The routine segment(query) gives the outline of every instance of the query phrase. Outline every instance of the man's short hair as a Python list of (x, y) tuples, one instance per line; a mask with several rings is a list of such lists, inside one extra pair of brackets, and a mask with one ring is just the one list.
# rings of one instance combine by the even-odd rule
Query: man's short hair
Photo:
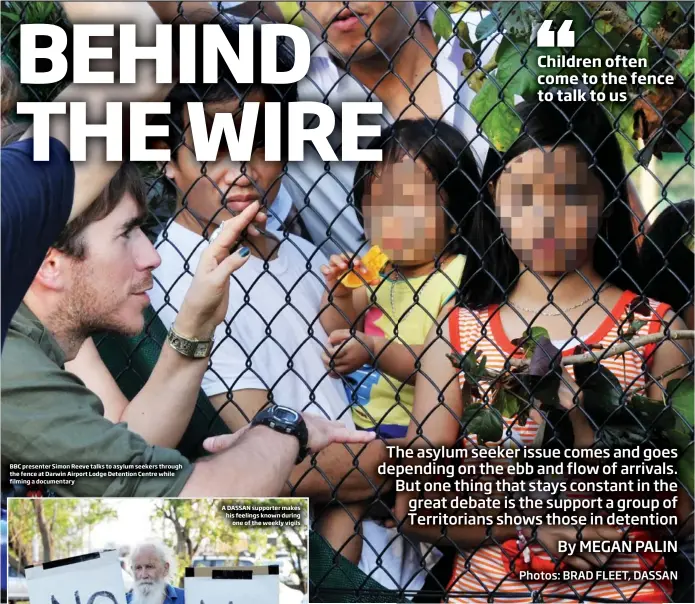
[[(287, 150), (288, 117), (289, 103), (296, 101), (298, 97), (297, 84), (265, 84), (261, 82), (261, 32), (258, 26), (254, 26), (253, 37), (254, 62), (253, 67), (253, 83), (238, 83), (224, 60), (218, 59), (217, 84), (203, 84), (203, 24), (196, 23), (195, 84), (178, 84), (173, 87), (166, 100), (171, 103), (171, 112), (169, 116), (153, 116), (152, 124), (169, 124), (169, 135), (165, 140), (171, 152), (172, 160), (175, 160), (184, 139), (183, 111), (187, 102), (220, 103), (239, 99), (242, 103), (251, 93), (260, 92), (265, 102), (281, 102), (281, 148), (283, 155)], [(207, 22), (219, 26), (235, 52), (240, 53), (239, 24), (235, 20), (226, 16), (219, 15)], [(293, 52), (284, 38), (279, 38), (277, 52), (277, 70), (281, 72), (290, 71), (294, 63)], [(257, 131), (264, 128), (263, 108), (257, 120)], [(178, 37), (180, 33), (177, 28), (174, 33), (174, 45), (178, 46)]]
[(144, 214), (147, 210), (147, 204), (143, 180), (134, 163), (127, 162), (122, 165), (106, 187), (88, 209), (68, 224), (61, 232), (53, 248), (79, 260), (85, 259), (86, 251), (83, 233), (88, 226), (105, 218), (116, 208), (126, 194), (130, 194)]

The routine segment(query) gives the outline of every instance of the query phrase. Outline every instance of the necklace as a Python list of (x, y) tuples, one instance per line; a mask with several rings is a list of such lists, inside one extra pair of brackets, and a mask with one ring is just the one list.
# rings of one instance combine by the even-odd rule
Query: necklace
[[(420, 298), (429, 284), (430, 280), (417, 290), (410, 284), (410, 281), (406, 276), (399, 279), (389, 279), (391, 285), (390, 290), (390, 299), (391, 317), (397, 324), (402, 321), (404, 321), (417, 306), (419, 306), (415, 301), (414, 296), (416, 295)], [(413, 293), (413, 304), (400, 318), (396, 319), (395, 298), (395, 285), (402, 282), (407, 283)], [(439, 270), (443, 271), (450, 261), (451, 260), (447, 257), (445, 261), (440, 264)], [(414, 279), (427, 278), (428, 274), (411, 277)]]
[[(568, 312), (586, 305), (593, 300), (595, 295), (598, 295), (598, 291), (581, 302), (572, 306), (568, 307), (562, 311), (556, 312), (543, 311), (539, 313), (541, 307), (534, 309), (529, 309), (516, 304), (509, 301), (508, 304), (516, 309), (532, 314), (539, 314), (542, 316), (559, 316)], [(603, 291), (605, 291), (614, 287), (610, 284), (605, 287)]]
[[(397, 324), (407, 318), (415, 307), (416, 303), (413, 297), (413, 304), (400, 318), (396, 318), (395, 302), (394, 297), (395, 287), (397, 283), (402, 282), (406, 282), (413, 290), (412, 286), (407, 278), (402, 278), (404, 279), (391, 280), (390, 297), (391, 317)], [(414, 295), (417, 292), (413, 291)]]

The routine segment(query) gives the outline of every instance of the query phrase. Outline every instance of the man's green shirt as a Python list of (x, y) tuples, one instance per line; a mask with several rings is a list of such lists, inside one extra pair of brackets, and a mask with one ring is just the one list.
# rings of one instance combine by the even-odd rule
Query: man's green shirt
[(2, 466), (6, 478), (9, 464), (180, 464), (184, 467), (172, 477), (119, 477), (109, 478), (87, 477), (76, 478), (74, 485), (44, 485), (62, 496), (138, 496), (177, 496), (193, 470), (192, 464), (176, 450), (148, 445), (140, 436), (128, 430), (125, 423), (114, 424), (103, 417), (104, 409), (101, 400), (76, 376), (64, 369), (64, 354), (53, 337), (26, 305), (22, 304), (11, 322), (2, 355), (2, 392), (1, 406)]

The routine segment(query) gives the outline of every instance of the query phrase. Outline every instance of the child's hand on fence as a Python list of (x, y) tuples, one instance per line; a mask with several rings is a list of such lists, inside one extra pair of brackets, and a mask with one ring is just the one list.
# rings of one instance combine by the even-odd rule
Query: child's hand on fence
[(372, 337), (358, 331), (352, 335), (349, 329), (340, 329), (332, 332), (329, 336), (327, 351), (322, 352), (322, 359), (326, 368), (331, 370), (336, 374), (348, 374), (365, 365), (372, 365), (374, 357), (374, 342)]

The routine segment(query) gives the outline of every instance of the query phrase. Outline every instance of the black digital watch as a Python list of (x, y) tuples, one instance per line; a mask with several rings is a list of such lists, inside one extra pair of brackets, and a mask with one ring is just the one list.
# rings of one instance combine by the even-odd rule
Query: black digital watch
[(263, 425), (282, 433), (294, 436), (298, 439), (300, 447), (295, 464), (299, 464), (305, 459), (309, 452), (308, 446), (308, 429), (302, 416), (296, 411), (290, 408), (275, 404), (271, 404), (258, 412), (251, 422), (251, 426)]

